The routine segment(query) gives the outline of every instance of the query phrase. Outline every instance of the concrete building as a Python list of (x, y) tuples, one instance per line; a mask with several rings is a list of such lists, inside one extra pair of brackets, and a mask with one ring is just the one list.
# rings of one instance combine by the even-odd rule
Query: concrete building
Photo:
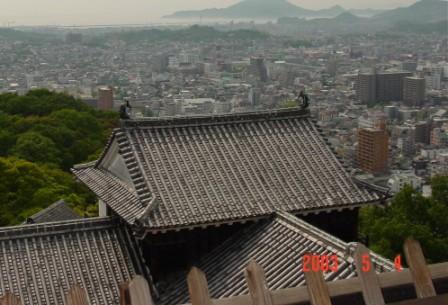
[(262, 82), (266, 82), (268, 79), (268, 71), (263, 57), (251, 57), (250, 60), (250, 65), (249, 70), (250, 74), (251, 74), (257, 78)]
[(356, 86), (357, 96), (359, 101), (368, 105), (372, 106), (379, 102), (402, 101), (403, 99), (403, 90), (404, 78), (412, 76), (412, 72), (400, 71), (395, 72), (367, 73), (359, 74)]
[(386, 115), (389, 120), (393, 120), (398, 118), (398, 112), (399, 108), (397, 106), (391, 105), (390, 106), (386, 106), (384, 107), (384, 111)]
[(421, 190), (423, 183), (423, 179), (420, 177), (416, 176), (416, 174), (412, 171), (398, 171), (392, 175), (388, 181), (388, 186), (390, 189), (392, 193), (397, 193), (401, 191), (404, 187), (405, 185), (409, 185), (413, 187), (413, 188), (417, 190)]
[(433, 72), (425, 76), (426, 84), (426, 85), (429, 90), (440, 90), (441, 88), (441, 81), (442, 75), (439, 73)]
[(389, 139), (389, 137), (384, 124), (377, 128), (362, 128), (358, 130), (358, 137), (357, 160), (358, 167), (368, 173), (377, 174), (385, 172), (388, 167)]
[(376, 102), (376, 79), (375, 74), (367, 73), (363, 74), (359, 74), (356, 86), (356, 91), (358, 100), (362, 103), (369, 105), (374, 105)]
[(415, 124), (414, 127), (415, 143), (430, 144), (431, 132), (431, 124), (430, 120), (429, 122), (422, 121)]
[(417, 62), (413, 61), (407, 61), (402, 63), (402, 70), (404, 71), (415, 72), (417, 70), (417, 66), (418, 66)]
[(385, 72), (381, 73), (376, 73), (376, 98), (377, 102), (403, 101), (403, 90), (404, 78), (413, 75), (409, 72)]
[(98, 99), (97, 108), (101, 110), (109, 110), (113, 109), (114, 104), (113, 101), (113, 89), (108, 87), (103, 87), (98, 89)]
[(333, 58), (332, 58), (328, 60), (326, 64), (326, 70), (329, 75), (333, 77), (335, 77), (338, 73), (338, 69), (339, 63), (337, 59)]
[(421, 106), (425, 99), (426, 89), (426, 84), (424, 78), (414, 77), (405, 77), (403, 83), (403, 100), (410, 106)]
[(403, 134), (403, 136), (397, 139), (397, 146), (403, 155), (403, 156), (410, 157), (414, 155), (415, 153), (415, 143), (412, 131), (409, 131), (410, 134)]
[(434, 128), (431, 133), (431, 145), (440, 146), (448, 146), (448, 130), (446, 130), (442, 128)]

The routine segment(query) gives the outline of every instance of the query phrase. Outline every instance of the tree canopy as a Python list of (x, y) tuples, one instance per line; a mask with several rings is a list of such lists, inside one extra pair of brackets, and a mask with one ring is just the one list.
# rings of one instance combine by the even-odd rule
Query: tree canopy
[(369, 243), (369, 247), (374, 251), (392, 259), (397, 255), (402, 253), (402, 246), (406, 238), (411, 237), (419, 240), (425, 250), (425, 255), (430, 262), (434, 263), (448, 260), (448, 176), (433, 177), (431, 181), (432, 191), (432, 196), (428, 199), (408, 185), (393, 198), (391, 204), (385, 208), (377, 207), (368, 207), (361, 210), (360, 227), (361, 233), (368, 237)]
[(22, 222), (28, 217), (36, 213), (59, 199), (65, 199), (80, 215), (87, 216), (92, 216), (96, 214), (95, 201), (94, 195), (87, 190), (82, 184), (76, 182), (71, 174), (51, 166), (38, 164), (13, 157), (8, 158), (0, 158), (0, 226), (16, 224)]
[(64, 199), (76, 210), (82, 215), (91, 215), (95, 210), (95, 197), (87, 189), (76, 182), (69, 170), (76, 164), (95, 159), (102, 150), (113, 127), (117, 124), (118, 114), (98, 111), (71, 96), (46, 90), (34, 90), (22, 97), (15, 94), (0, 94), (0, 225), (6, 225), (18, 223), (43, 208), (60, 199)]

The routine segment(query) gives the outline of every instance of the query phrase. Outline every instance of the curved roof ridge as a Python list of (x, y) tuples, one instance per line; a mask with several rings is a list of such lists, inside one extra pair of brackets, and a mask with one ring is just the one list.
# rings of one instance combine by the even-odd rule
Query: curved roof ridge
[(309, 118), (310, 114), (309, 110), (299, 108), (300, 107), (287, 108), (268, 110), (245, 112), (222, 114), (212, 114), (189, 116), (157, 117), (126, 120), (121, 121), (121, 129), (134, 128), (157, 127), (171, 127), (187, 125), (187, 126), (194, 125), (211, 125), (227, 123), (247, 122), (280, 118), (300, 117)]
[(340, 239), (312, 225), (288, 212), (279, 211), (275, 214), (277, 219), (292, 224), (300, 230), (301, 234), (306, 233), (313, 237), (317, 240), (323, 242), (326, 246), (330, 246), (342, 252), (346, 252), (348, 250), (347, 243)]
[(7, 239), (14, 237), (18, 237), (23, 238), (29, 236), (35, 236), (53, 234), (60, 232), (61, 234), (76, 229), (85, 230), (114, 227), (118, 223), (115, 217), (96, 217), (94, 218), (85, 218), (73, 220), (67, 220), (47, 223), (29, 224), (5, 227), (0, 228), (0, 240)]

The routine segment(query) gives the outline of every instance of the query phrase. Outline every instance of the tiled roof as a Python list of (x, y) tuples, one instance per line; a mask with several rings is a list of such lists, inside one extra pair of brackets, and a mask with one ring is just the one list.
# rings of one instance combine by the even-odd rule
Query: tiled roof
[(0, 228), (0, 296), (8, 291), (20, 297), (23, 305), (58, 305), (65, 304), (65, 297), (70, 287), (77, 284), (86, 289), (90, 305), (119, 304), (119, 284), (139, 274), (146, 275), (146, 270), (132, 238), (125, 227), (110, 218), (94, 219), (60, 222), (4, 228)]
[[(237, 233), (224, 243), (202, 258), (196, 266), (205, 272), (209, 286), (211, 296), (216, 299), (248, 294), (248, 290), (244, 275), (244, 270), (251, 259), (255, 259), (265, 270), (268, 288), (274, 290), (295, 287), (305, 284), (302, 262), (304, 255), (310, 253), (316, 255), (338, 255), (339, 265), (337, 272), (328, 271), (324, 273), (325, 279), (331, 281), (356, 277), (353, 255), (356, 244), (348, 244), (287, 213), (281, 212), (275, 218), (254, 224), (242, 232)], [(157, 305), (175, 305), (189, 303), (186, 272), (178, 275), (164, 291), (159, 291), (162, 295)], [(393, 263), (375, 254), (371, 256), (377, 272), (387, 272), (393, 270)]]
[[(308, 112), (295, 109), (207, 117), (173, 118), (126, 121), (120, 129), (115, 131), (111, 141), (118, 141), (120, 153), (128, 169), (135, 187), (134, 197), (139, 198), (141, 210), (147, 208), (140, 218), (142, 224), (151, 230), (229, 221), (269, 215), (276, 211), (303, 212), (329, 208), (343, 208), (380, 200), (379, 194), (356, 184), (349, 175), (309, 116)], [(101, 197), (96, 190), (108, 188), (100, 176), (107, 174), (102, 169), (102, 158), (96, 164), (80, 169), (75, 169), (74, 173)], [(136, 219), (134, 200), (129, 204), (124, 201), (116, 205), (105, 200), (113, 208), (119, 206), (120, 210), (115, 212), (128, 218), (132, 214)], [(98, 179), (85, 180), (83, 175), (86, 170), (98, 174)]]
[(77, 169), (73, 170), (77, 177), (84, 183), (104, 202), (108, 204), (118, 215), (130, 224), (134, 224), (136, 219), (146, 210), (137, 197), (136, 194), (117, 178), (107, 171), (106, 170), (98, 169), (92, 166), (86, 166), (84, 167), (78, 167)]
[(62, 200), (61, 200), (54, 203), (48, 207), (35, 214), (31, 216), (27, 219), (26, 223), (42, 223), (62, 221), (67, 220), (71, 220), (80, 219), (81, 217), (76, 213)]

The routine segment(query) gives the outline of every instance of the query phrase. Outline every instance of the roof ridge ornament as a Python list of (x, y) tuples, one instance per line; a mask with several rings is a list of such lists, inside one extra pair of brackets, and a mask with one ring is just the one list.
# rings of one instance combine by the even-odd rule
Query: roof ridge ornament
[(120, 112), (120, 119), (123, 120), (127, 120), (131, 119), (132, 113), (132, 107), (130, 104), (129, 100), (124, 100), (124, 102), (120, 107), (119, 114)]

